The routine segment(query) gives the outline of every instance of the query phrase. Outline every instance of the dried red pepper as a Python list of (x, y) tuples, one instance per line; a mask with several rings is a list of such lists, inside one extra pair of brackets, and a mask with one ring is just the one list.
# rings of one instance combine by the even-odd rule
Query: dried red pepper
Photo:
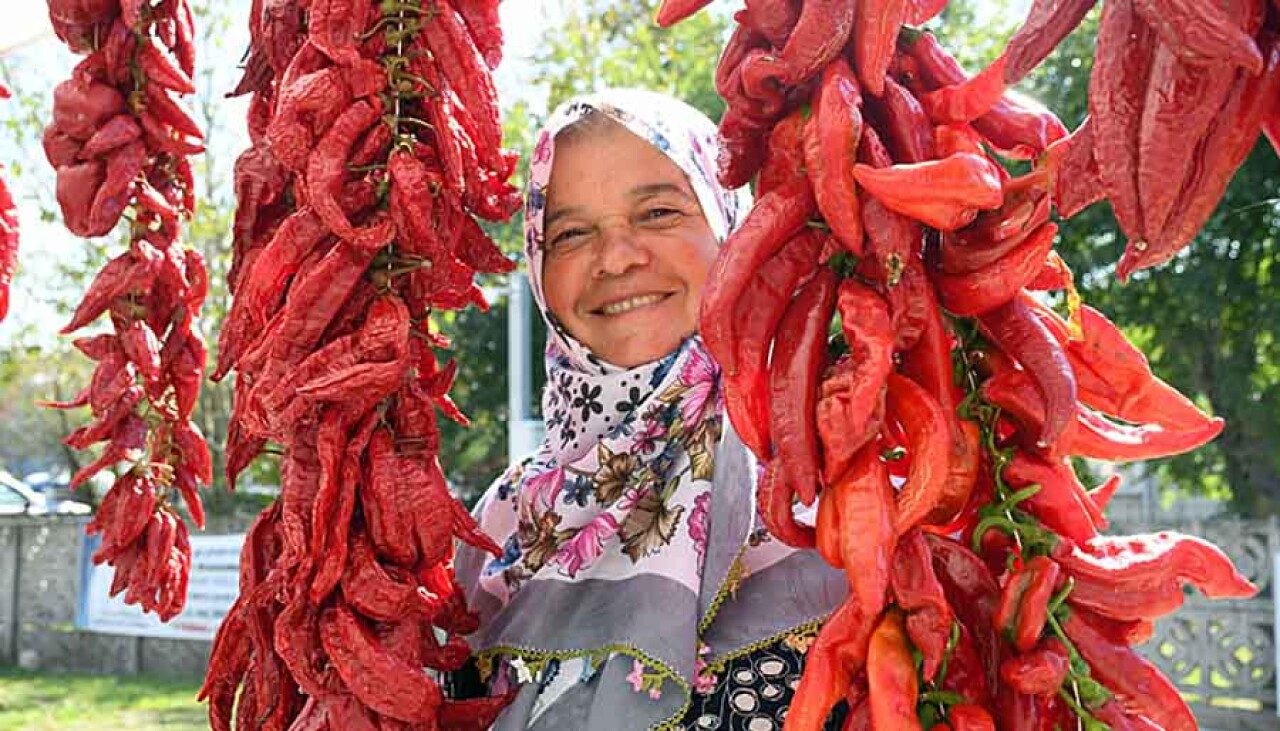
[(836, 59), (824, 70), (812, 117), (807, 126), (804, 145), (806, 172), (812, 181), (818, 209), (836, 237), (848, 251), (860, 257), (863, 252), (863, 233), (855, 180), (853, 171), (862, 127), (861, 107), (861, 91), (853, 73), (843, 59)]
[(857, 182), (889, 208), (939, 230), (950, 231), (970, 224), (980, 210), (998, 208), (1003, 201), (997, 166), (985, 158), (968, 153), (958, 153), (943, 159), (913, 164), (900, 164), (883, 170), (860, 164), (853, 169)]

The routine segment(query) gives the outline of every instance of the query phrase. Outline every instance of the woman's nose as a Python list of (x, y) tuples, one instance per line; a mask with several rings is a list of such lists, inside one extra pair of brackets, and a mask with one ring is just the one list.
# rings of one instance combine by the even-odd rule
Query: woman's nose
[(643, 266), (649, 262), (650, 254), (639, 239), (631, 226), (626, 224), (600, 227), (600, 245), (597, 252), (595, 273), (597, 277), (622, 275), (632, 268)]

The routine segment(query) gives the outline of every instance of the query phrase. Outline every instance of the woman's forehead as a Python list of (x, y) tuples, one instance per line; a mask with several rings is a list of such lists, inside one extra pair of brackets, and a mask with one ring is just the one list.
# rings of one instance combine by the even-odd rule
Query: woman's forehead
[(548, 182), (548, 206), (555, 206), (556, 199), (586, 197), (606, 193), (614, 196), (638, 199), (666, 193), (677, 193), (686, 196), (694, 195), (687, 173), (659, 148), (616, 123), (610, 123), (611, 129), (601, 126), (598, 131), (571, 135), (561, 143), (558, 139), (555, 158)]

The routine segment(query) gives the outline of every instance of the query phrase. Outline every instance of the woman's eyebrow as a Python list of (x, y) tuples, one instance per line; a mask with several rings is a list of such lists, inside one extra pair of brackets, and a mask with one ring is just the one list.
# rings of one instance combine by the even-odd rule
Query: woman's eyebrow
[(684, 187), (673, 183), (653, 183), (639, 186), (632, 188), (629, 195), (634, 199), (642, 199), (651, 197), (665, 193), (676, 193), (683, 197), (688, 198), (692, 197), (691, 193)]
[(555, 210), (548, 210), (544, 215), (543, 228), (548, 228), (556, 221), (561, 218), (581, 212), (583, 208), (579, 206), (568, 206), (554, 209)]

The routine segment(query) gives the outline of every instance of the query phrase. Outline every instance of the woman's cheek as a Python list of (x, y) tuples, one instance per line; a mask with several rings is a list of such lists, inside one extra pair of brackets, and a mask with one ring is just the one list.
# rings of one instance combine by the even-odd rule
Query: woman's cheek
[(543, 275), (543, 284), (548, 308), (553, 316), (567, 327), (573, 329), (576, 322), (574, 304), (582, 293), (585, 280), (583, 267), (575, 266), (573, 261), (556, 260), (544, 262)]

